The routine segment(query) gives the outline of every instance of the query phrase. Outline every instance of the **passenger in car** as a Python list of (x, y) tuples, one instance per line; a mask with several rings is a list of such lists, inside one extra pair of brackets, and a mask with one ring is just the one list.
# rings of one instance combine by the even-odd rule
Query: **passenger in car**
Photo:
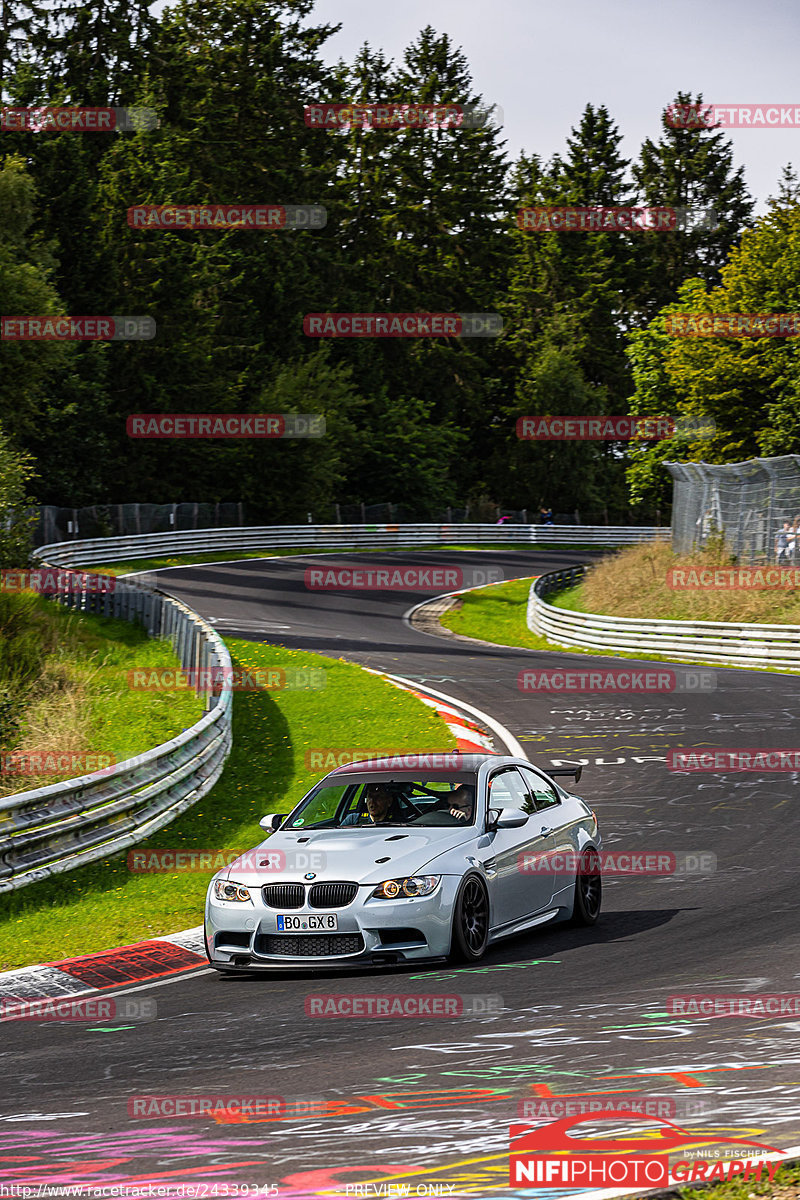
[(459, 820), (470, 822), (473, 816), (474, 788), (466, 784), (461, 784), (444, 798), (444, 806), (448, 808), (450, 813)]

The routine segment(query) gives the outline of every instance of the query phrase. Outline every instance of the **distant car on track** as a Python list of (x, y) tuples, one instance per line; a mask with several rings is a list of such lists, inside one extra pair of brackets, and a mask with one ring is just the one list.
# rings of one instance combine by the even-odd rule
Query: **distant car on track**
[(596, 921), (601, 905), (600, 837), (595, 816), (583, 800), (560, 787), (553, 775), (580, 777), (580, 769), (547, 772), (522, 759), (501, 755), (440, 752), (379, 759), (338, 767), (313, 786), (291, 813), (265, 817), (260, 824), (273, 835), (211, 878), (205, 912), (206, 949), (211, 965), (221, 973), (440, 960), (476, 962), (491, 943), (541, 924), (564, 920), (591, 926)]

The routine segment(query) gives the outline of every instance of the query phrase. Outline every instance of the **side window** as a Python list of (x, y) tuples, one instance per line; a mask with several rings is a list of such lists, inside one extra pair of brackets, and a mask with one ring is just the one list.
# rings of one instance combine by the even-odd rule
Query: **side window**
[(500, 770), (489, 779), (488, 807), (494, 809), (510, 808), (521, 809), (527, 812), (532, 812), (529, 803), (527, 790), (516, 767), (508, 767)]
[(559, 804), (560, 800), (554, 786), (531, 769), (521, 767), (520, 771), (526, 783), (530, 796), (529, 805), (532, 801), (536, 811), (541, 811)]

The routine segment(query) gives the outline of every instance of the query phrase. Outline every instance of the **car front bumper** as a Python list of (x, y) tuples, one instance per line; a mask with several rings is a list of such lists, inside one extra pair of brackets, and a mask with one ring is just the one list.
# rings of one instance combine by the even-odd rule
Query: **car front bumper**
[(297, 969), (325, 966), (353, 966), (443, 958), (449, 954), (455, 900), (461, 880), (459, 876), (444, 876), (431, 896), (382, 900), (370, 899), (376, 884), (360, 886), (354, 901), (343, 907), (324, 910), (338, 915), (337, 932), (279, 932), (277, 925), (278, 912), (302, 918), (320, 916), (320, 910), (308, 907), (278, 910), (266, 905), (259, 887), (252, 889), (250, 902), (224, 901), (213, 896), (213, 880), (206, 899), (205, 932), (210, 962), (214, 967), (247, 972), (275, 967)]

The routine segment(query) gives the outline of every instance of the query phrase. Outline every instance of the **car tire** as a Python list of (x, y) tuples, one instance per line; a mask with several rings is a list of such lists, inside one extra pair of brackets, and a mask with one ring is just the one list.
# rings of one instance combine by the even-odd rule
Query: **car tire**
[(488, 942), (489, 932), (489, 899), (485, 884), (478, 874), (470, 874), (463, 880), (456, 900), (453, 919), (449, 960), (454, 963), (475, 962), (482, 958)]
[(582, 926), (593, 926), (599, 917), (602, 901), (602, 879), (599, 855), (595, 847), (589, 847), (580, 854), (580, 868), (576, 875), (574, 904), (573, 909), (572, 924)]

